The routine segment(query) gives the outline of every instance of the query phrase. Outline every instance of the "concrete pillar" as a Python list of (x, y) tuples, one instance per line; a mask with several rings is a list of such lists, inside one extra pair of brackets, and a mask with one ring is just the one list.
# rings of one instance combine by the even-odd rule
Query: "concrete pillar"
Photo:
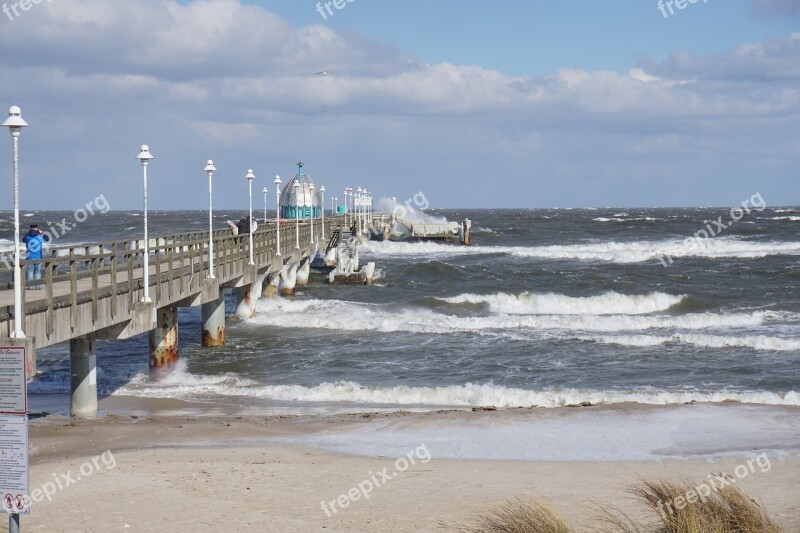
[(273, 272), (265, 279), (264, 283), (261, 297), (267, 299), (277, 298), (278, 287), (280, 282), (280, 272)]
[(96, 360), (96, 340), (88, 336), (70, 340), (70, 366), (71, 384), (70, 415), (74, 417), (92, 418), (96, 416), (97, 410), (97, 383)]
[(246, 305), (249, 301), (249, 296), (251, 285), (240, 287), (235, 287), (235, 295), (236, 309), (238, 310), (242, 305)]
[(296, 284), (299, 285), (304, 286), (308, 285), (309, 280), (310, 276), (310, 271), (311, 257), (307, 257), (302, 259), (299, 269), (297, 271), (296, 280)]
[(206, 303), (201, 305), (202, 335), (202, 346), (207, 347), (219, 347), (224, 345), (225, 339), (225, 304), (224, 297), (221, 297), (214, 301)]
[(178, 307), (167, 307), (157, 310), (156, 328), (150, 331), (149, 338), (150, 357), (149, 362), (150, 378), (154, 380), (160, 380), (172, 371), (179, 358), (178, 347)]
[(362, 270), (363, 274), (364, 272), (365, 285), (372, 285), (376, 269), (376, 263), (370, 261)]
[(236, 288), (236, 312), (237, 316), (243, 319), (252, 318), (255, 314), (257, 299), (262, 290), (261, 282), (259, 279), (256, 283)]
[(293, 264), (284, 266), (281, 272), (281, 280), (280, 291), (282, 295), (289, 296), (294, 296), (296, 292), (297, 271), (299, 266), (298, 262)]

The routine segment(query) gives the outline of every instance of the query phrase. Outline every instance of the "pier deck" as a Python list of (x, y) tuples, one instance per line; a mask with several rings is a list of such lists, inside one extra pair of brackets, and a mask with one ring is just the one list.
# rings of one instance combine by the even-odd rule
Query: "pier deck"
[[(240, 299), (247, 299), (253, 285), (288, 264), (299, 263), (325, 247), (332, 231), (342, 223), (338, 218), (325, 221), (326, 235), (322, 236), (322, 223), (318, 219), (313, 224), (318, 244), (311, 244), (311, 225), (307, 222), (300, 224), (300, 248), (296, 248), (296, 230), (294, 221), (281, 223), (280, 254), (277, 253), (277, 234), (275, 224), (253, 233), (253, 265), (249, 265), (249, 235), (233, 236), (229, 229), (213, 231), (214, 275), (209, 276), (209, 232), (196, 232), (150, 238), (149, 295), (152, 302), (144, 302), (143, 240), (132, 240), (47, 248), (43, 260), (31, 262), (41, 264), (43, 279), (24, 282), (27, 290), (23, 291), (23, 330), (26, 339), (14, 339), (14, 292), (12, 283), (0, 283), (0, 344), (23, 345), (29, 349), (28, 374), (35, 374), (35, 350), (63, 342), (89, 337), (93, 339), (122, 339), (156, 330), (160, 310), (188, 306), (198, 306), (221, 301), (221, 290), (237, 287)], [(6, 268), (4, 278), (11, 279), (11, 272)], [(27, 262), (22, 261), (23, 278)]]

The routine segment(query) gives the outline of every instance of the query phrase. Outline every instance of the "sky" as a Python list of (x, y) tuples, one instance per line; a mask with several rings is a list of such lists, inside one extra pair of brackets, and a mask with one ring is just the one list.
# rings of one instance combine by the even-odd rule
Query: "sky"
[[(204, 209), (208, 201), (206, 159), (215, 161), (214, 204), (223, 209), (247, 209), (247, 169), (256, 173), (254, 207), (263, 208), (262, 186), (268, 187), (273, 208), (274, 176), (290, 179), (301, 156), (307, 172), (334, 197), (346, 187), (366, 187), (378, 198), (395, 196), (402, 202), (421, 192), (434, 208), (697, 206), (737, 205), (758, 191), (770, 205), (800, 205), (800, 0), (614, 0), (504, 0), (500, 2), (469, 0), (341, 0), (340, 7), (304, 0), (43, 0), (22, 11), (17, 0), (0, 0), (0, 109), (19, 104), (29, 125), (21, 137), (21, 209), (77, 209), (102, 194), (114, 209), (140, 209), (143, 173), (135, 158), (146, 142), (155, 156), (149, 167), (149, 204), (152, 209)], [(0, 136), (1, 210), (12, 209), (11, 140)]]

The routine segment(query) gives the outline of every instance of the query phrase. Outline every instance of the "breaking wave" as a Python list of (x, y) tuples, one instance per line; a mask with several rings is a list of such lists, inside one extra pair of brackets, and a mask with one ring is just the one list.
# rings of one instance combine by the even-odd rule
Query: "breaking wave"
[(612, 242), (523, 247), (519, 246), (482, 246), (478, 245), (469, 247), (446, 245), (427, 242), (417, 243), (385, 242), (368, 242), (363, 249), (366, 254), (390, 256), (419, 256), (423, 257), (442, 256), (503, 254), (518, 257), (557, 260), (599, 261), (625, 264), (656, 261), (666, 256), (673, 257), (740, 258), (754, 259), (777, 255), (800, 255), (800, 242), (756, 242), (723, 237), (719, 237), (696, 241), (692, 239), (671, 239), (658, 241)]
[(443, 300), (449, 303), (483, 303), (488, 305), (491, 311), (498, 313), (519, 314), (610, 315), (617, 314), (630, 315), (647, 314), (666, 310), (682, 302), (685, 296), (675, 296), (663, 293), (654, 293), (643, 295), (627, 295), (614, 292), (609, 292), (598, 296), (584, 297), (571, 297), (559, 294), (533, 294), (526, 292), (519, 295), (501, 293), (490, 295), (465, 294)]
[(669, 336), (629, 335), (609, 336), (577, 337), (582, 340), (607, 344), (616, 344), (621, 346), (642, 347), (656, 346), (671, 343), (682, 343), (704, 348), (717, 348), (740, 347), (769, 351), (800, 351), (800, 339), (796, 338), (785, 339), (761, 335), (741, 336), (726, 336), (679, 333)]
[[(258, 315), (248, 320), (251, 325), (344, 331), (405, 332), (425, 334), (450, 334), (455, 333), (499, 336), (510, 330), (516, 333), (523, 331), (536, 334), (549, 330), (557, 332), (574, 331), (607, 332), (661, 330), (696, 330), (714, 328), (744, 328), (760, 326), (772, 319), (782, 317), (773, 311), (759, 311), (748, 313), (692, 313), (681, 315), (599, 314), (557, 314), (547, 315), (501, 314), (485, 316), (459, 317), (421, 308), (394, 308), (335, 300), (293, 300), (280, 299), (260, 300), (257, 305)], [(670, 304), (668, 299), (663, 305)]]
[(149, 382), (143, 374), (114, 393), (120, 395), (197, 399), (210, 394), (237, 397), (246, 397), (281, 402), (292, 402), (371, 405), (470, 407), (481, 406), (510, 407), (543, 407), (550, 408), (581, 404), (587, 402), (594, 405), (628, 403), (663, 405), (697, 402), (717, 403), (728, 402), (792, 406), (800, 405), (800, 394), (795, 391), (780, 393), (749, 391), (671, 391), (657, 390), (601, 391), (570, 389), (557, 389), (529, 390), (489, 384), (473, 384), (433, 387), (387, 386), (368, 386), (348, 381), (325, 383), (312, 387), (297, 385), (264, 385), (229, 374), (214, 377), (193, 375), (185, 372), (176, 372), (167, 380), (156, 383)]

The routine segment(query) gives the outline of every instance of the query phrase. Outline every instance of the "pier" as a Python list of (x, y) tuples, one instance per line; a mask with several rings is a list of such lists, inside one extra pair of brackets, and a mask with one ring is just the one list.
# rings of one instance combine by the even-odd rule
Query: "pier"
[[(290, 285), (308, 283), (308, 267), (318, 251), (325, 252), (332, 234), (342, 232), (342, 218), (325, 220), (325, 235), (320, 220), (299, 223), (290, 220), (255, 231), (252, 236), (252, 265), (250, 261), (250, 235), (234, 235), (229, 229), (187, 233), (150, 238), (148, 259), (142, 239), (49, 248), (47, 257), (32, 263), (41, 263), (42, 279), (24, 282), (22, 328), (25, 338), (14, 338), (14, 292), (12, 283), (0, 284), (0, 345), (26, 347), (26, 372), (29, 377), (36, 374), (36, 350), (64, 342), (70, 342), (71, 412), (73, 416), (93, 417), (97, 410), (96, 340), (125, 339), (148, 333), (150, 342), (149, 366), (151, 378), (159, 379), (169, 372), (178, 360), (178, 307), (201, 307), (203, 331), (198, 333), (198, 341), (208, 347), (221, 346), (225, 341), (225, 289), (235, 289), (238, 313), (252, 315), (259, 297), (274, 297), (281, 278)], [(145, 298), (144, 267), (148, 264), (149, 298)]]

